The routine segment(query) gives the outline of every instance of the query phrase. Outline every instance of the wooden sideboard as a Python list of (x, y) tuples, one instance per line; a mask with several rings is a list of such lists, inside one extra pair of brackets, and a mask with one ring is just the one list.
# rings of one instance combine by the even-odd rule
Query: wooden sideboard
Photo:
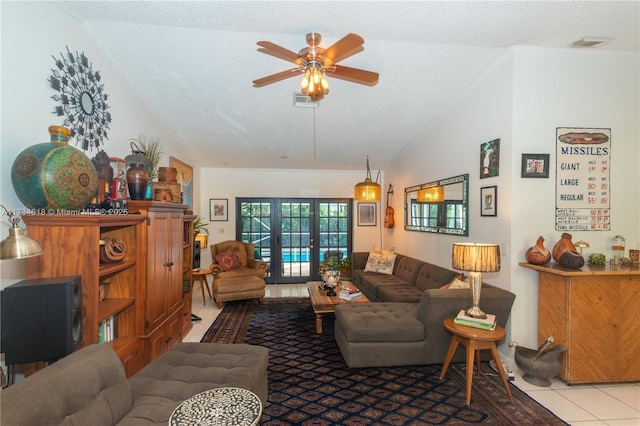
[(566, 269), (554, 263), (543, 266), (519, 263), (523, 267), (539, 272), (538, 306), (538, 343), (550, 336), (554, 336), (554, 343), (566, 346), (568, 351), (562, 356), (559, 377), (570, 384), (608, 382), (640, 381), (640, 265), (585, 265), (579, 270)]

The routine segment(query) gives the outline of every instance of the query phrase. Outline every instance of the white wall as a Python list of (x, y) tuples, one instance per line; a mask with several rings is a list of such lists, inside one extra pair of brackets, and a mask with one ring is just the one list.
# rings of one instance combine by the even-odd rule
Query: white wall
[[(110, 112), (113, 118), (104, 148), (108, 155), (122, 157), (132, 153), (127, 139), (137, 137), (142, 134), (151, 137), (158, 136), (166, 153), (161, 165), (169, 165), (169, 156), (173, 155), (188, 163), (192, 160), (184, 156), (184, 150), (180, 150), (180, 140), (166, 125), (155, 116), (153, 110), (143, 103), (121, 72), (100, 49), (77, 21), (54, 2), (1, 2), (1, 84), (0, 183), (0, 201), (10, 209), (24, 208), (13, 191), (9, 172), (14, 160), (22, 150), (34, 144), (49, 141), (47, 128), (53, 124), (62, 124), (63, 120), (52, 113), (56, 104), (50, 97), (56, 92), (49, 86), (48, 78), (55, 64), (53, 57), (60, 58), (60, 52), (66, 52), (66, 45), (73, 52), (84, 52), (93, 65), (94, 69), (101, 71), (105, 91), (109, 96)], [(24, 261), (12, 260), (0, 263), (0, 284), (4, 286), (24, 277)], [(0, 217), (0, 235), (5, 239), (9, 223), (4, 211)], [(86, 151), (88, 156), (93, 157), (97, 152)]]
[[(406, 149), (385, 173), (386, 179), (398, 189), (464, 173), (470, 173), (469, 238), (404, 231), (402, 222), (388, 234), (387, 243), (395, 245), (398, 251), (451, 268), (451, 245), (460, 240), (509, 244), (508, 255), (502, 259), (501, 273), (484, 275), (485, 280), (515, 293), (516, 299), (507, 329), (507, 340), (514, 339), (524, 346), (537, 347), (537, 274), (518, 265), (524, 258), (524, 252), (541, 235), (547, 239), (547, 247), (551, 249), (562, 233), (555, 230), (555, 127), (603, 127), (612, 129), (611, 182), (611, 231), (573, 232), (574, 240), (585, 240), (591, 244), (590, 252), (602, 252), (611, 257), (611, 238), (618, 233), (626, 237), (628, 249), (640, 246), (640, 205), (639, 64), (638, 55), (621, 54), (587, 50), (515, 48), (496, 61), (485, 73), (423, 136), (423, 140)], [(550, 179), (520, 179), (521, 153), (551, 153)], [(480, 144), (500, 137), (500, 172), (498, 177), (479, 179)], [(479, 210), (479, 188), (490, 185), (498, 186), (498, 217), (481, 217)], [(403, 210), (403, 201), (396, 196), (394, 206), (396, 212)], [(501, 352), (509, 353), (503, 342)]]
[[(537, 273), (514, 265), (518, 261), (524, 261), (523, 254), (541, 234), (550, 250), (563, 232), (555, 230), (555, 136), (557, 127), (611, 128), (611, 231), (571, 232), (574, 241), (585, 240), (591, 245), (584, 253), (601, 252), (612, 258), (611, 243), (613, 235), (620, 234), (626, 238), (628, 248), (640, 247), (640, 147), (639, 64), (638, 55), (615, 54), (594, 50), (575, 50), (519, 48), (515, 50), (514, 84), (513, 185), (511, 211), (512, 250), (519, 255), (512, 257), (511, 289), (518, 295), (512, 314), (512, 334), (515, 339), (529, 347), (537, 345), (537, 299)], [(519, 179), (521, 153), (550, 153), (552, 166), (549, 179)]]
[[(320, 170), (235, 169), (203, 168), (200, 175), (201, 183), (200, 203), (199, 208), (204, 219), (209, 220), (209, 198), (227, 198), (229, 203), (228, 221), (219, 221), (211, 222), (209, 228), (209, 244), (235, 238), (235, 199), (248, 197), (311, 198), (353, 198), (353, 188), (356, 183), (363, 181), (366, 176), (366, 170), (350, 171)], [(381, 204), (377, 203), (377, 227), (358, 227), (356, 223), (357, 203), (354, 201), (353, 208), (354, 221), (353, 226), (353, 251), (369, 251), (373, 245), (381, 245), (381, 229), (380, 210)], [(210, 252), (206, 249), (202, 254), (202, 265), (208, 265), (211, 260)]]

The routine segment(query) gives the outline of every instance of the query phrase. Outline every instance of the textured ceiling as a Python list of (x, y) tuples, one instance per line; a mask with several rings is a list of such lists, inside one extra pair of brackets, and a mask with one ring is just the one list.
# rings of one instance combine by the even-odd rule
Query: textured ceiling
[[(640, 38), (639, 1), (497, 1), (410, 1), (358, 1), (354, 2), (278, 1), (84, 1), (58, 3), (75, 15), (101, 48), (118, 64), (141, 96), (179, 136), (198, 165), (208, 167), (338, 169), (363, 169), (366, 155), (370, 156), (372, 169), (383, 168), (393, 153), (412, 143), (420, 142), (428, 126), (500, 55), (513, 45), (565, 48), (580, 38), (591, 36), (612, 38), (609, 44), (598, 49), (638, 51)], [(322, 47), (327, 47), (351, 31), (365, 38), (364, 51), (345, 60), (339, 64), (378, 72), (381, 80), (373, 88), (330, 78), (331, 90), (317, 109), (293, 107), (293, 92), (299, 89), (299, 78), (292, 78), (261, 88), (251, 87), (254, 79), (292, 68), (292, 64), (258, 52), (256, 42), (264, 39), (296, 52), (306, 46), (305, 35), (311, 31), (322, 34)]]

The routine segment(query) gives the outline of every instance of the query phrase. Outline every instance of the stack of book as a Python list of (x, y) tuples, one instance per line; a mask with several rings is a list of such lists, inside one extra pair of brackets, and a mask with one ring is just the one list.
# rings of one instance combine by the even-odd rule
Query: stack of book
[(455, 324), (472, 327), (488, 330), (495, 330), (496, 324), (496, 320), (495, 315), (487, 314), (486, 319), (476, 318), (466, 315), (465, 310), (460, 310), (460, 311), (454, 321)]
[(356, 288), (344, 288), (339, 292), (339, 297), (344, 300), (353, 300), (358, 298), (362, 296), (362, 293)]
[(109, 317), (98, 324), (98, 343), (105, 343), (113, 340), (118, 337), (117, 324), (117, 315)]

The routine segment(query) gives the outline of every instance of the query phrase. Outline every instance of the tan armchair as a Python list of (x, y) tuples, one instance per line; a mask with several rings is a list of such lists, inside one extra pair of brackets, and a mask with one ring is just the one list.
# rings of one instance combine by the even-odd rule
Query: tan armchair
[[(212, 258), (212, 262), (210, 269), (213, 276), (213, 298), (220, 309), (226, 301), (256, 298), (262, 303), (265, 293), (265, 283), (264, 279), (268, 264), (254, 258), (255, 245), (239, 241), (229, 241), (210, 245)], [(240, 264), (238, 267), (225, 271), (221, 265), (216, 262), (216, 256), (230, 249), (235, 253)]]
[[(211, 273), (216, 277), (224, 277), (239, 276), (254, 275), (260, 278), (264, 278), (266, 274), (267, 263), (254, 258), (255, 245), (239, 241), (234, 241), (231, 240), (219, 243), (210, 245), (212, 258)], [(217, 263), (215, 257), (219, 254), (231, 248), (239, 259), (240, 267), (225, 271), (223, 270), (222, 266)]]

